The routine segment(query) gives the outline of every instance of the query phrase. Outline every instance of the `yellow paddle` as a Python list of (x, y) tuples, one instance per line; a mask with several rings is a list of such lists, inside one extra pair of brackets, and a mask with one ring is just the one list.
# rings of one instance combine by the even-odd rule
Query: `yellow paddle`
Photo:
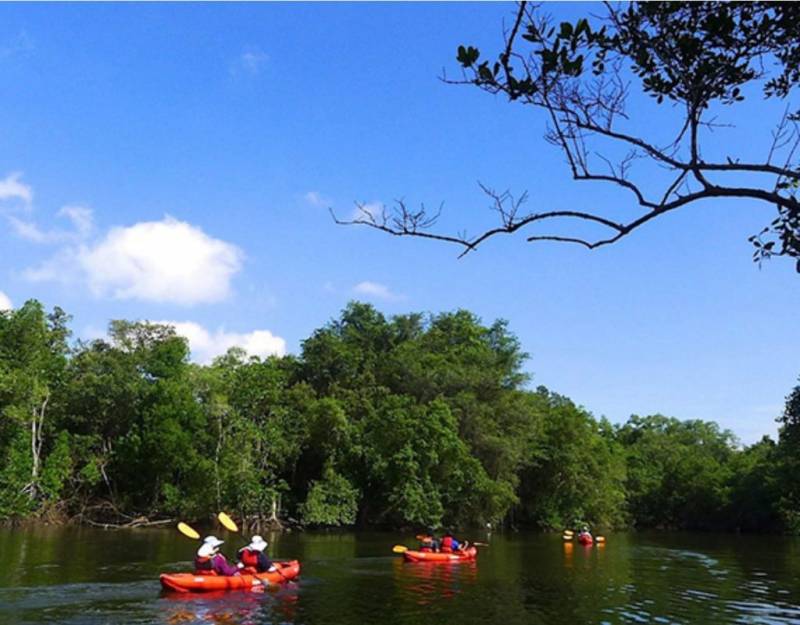
[(189, 538), (196, 540), (200, 538), (200, 534), (195, 530), (187, 524), (183, 522), (178, 522), (177, 528), (180, 532)]
[(238, 527), (236, 523), (231, 519), (231, 517), (224, 512), (220, 512), (217, 517), (219, 521), (224, 527), (230, 531), (235, 532), (239, 532)]
[(409, 550), (409, 548), (405, 546), (401, 545), (395, 545), (392, 549), (393, 553), (401, 554)]

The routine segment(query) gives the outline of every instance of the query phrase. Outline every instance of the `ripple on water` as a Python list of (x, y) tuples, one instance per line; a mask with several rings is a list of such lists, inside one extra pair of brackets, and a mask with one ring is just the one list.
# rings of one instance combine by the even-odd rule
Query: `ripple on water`
[[(54, 566), (21, 557), (14, 575), (6, 577), (11, 588), (0, 588), (0, 625), (201, 625), (584, 625), (608, 625), (654, 623), (661, 625), (800, 625), (799, 566), (791, 561), (788, 549), (782, 559), (763, 555), (761, 539), (731, 544), (691, 536), (659, 534), (655, 539), (635, 534), (611, 538), (604, 551), (566, 549), (557, 538), (539, 535), (498, 535), (475, 563), (437, 566), (406, 564), (400, 558), (384, 557), (395, 536), (352, 534), (353, 551), (365, 557), (331, 556), (330, 537), (319, 538), (325, 548), (315, 552), (313, 533), (285, 538), (281, 551), (300, 555), (304, 568), (300, 581), (278, 589), (199, 595), (171, 596), (161, 595), (156, 572), (184, 568), (182, 545), (164, 547), (160, 562), (80, 563), (68, 559)], [(28, 573), (52, 566), (55, 572)], [(82, 583), (96, 578), (104, 583)], [(679, 548), (663, 547), (668, 542)]]

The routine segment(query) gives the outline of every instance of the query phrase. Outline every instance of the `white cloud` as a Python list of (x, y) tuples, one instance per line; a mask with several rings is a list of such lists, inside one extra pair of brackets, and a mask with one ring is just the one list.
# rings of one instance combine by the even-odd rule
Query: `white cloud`
[[(87, 283), (95, 295), (189, 305), (223, 300), (231, 293), (230, 280), (241, 268), (243, 253), (236, 245), (208, 236), (197, 226), (166, 216), (162, 221), (142, 222), (126, 227), (111, 228), (102, 238), (91, 240), (94, 229), (92, 209), (79, 205), (65, 205), (56, 215), (70, 222), (71, 228), (43, 229), (33, 221), (6, 212), (1, 212), (18, 236), (36, 243), (61, 243), (54, 255), (37, 266), (27, 268), (22, 274), (30, 281), (58, 281), (66, 283)], [(0, 200), (22, 200), (29, 209), (33, 197), (32, 188), (20, 181), (21, 173), (15, 172), (0, 180)]]
[(309, 191), (303, 196), (306, 202), (312, 205), (317, 207), (326, 206), (332, 203), (320, 193), (316, 191)]
[(35, 223), (19, 219), (17, 217), (9, 215), (8, 219), (16, 235), (24, 239), (38, 243), (43, 243), (49, 240), (48, 233), (43, 232)]
[(33, 192), (30, 186), (20, 181), (22, 174), (21, 172), (13, 172), (0, 181), (0, 200), (16, 199), (21, 200), (27, 204), (31, 204), (33, 197)]
[(4, 292), (0, 291), (0, 311), (13, 309), (13, 305), (10, 299)]
[(58, 216), (66, 218), (72, 222), (76, 235), (80, 238), (87, 238), (92, 232), (94, 227), (93, 218), (93, 213), (91, 209), (87, 207), (76, 205), (67, 205), (60, 209)]
[(193, 358), (198, 362), (207, 363), (211, 361), (217, 356), (224, 354), (230, 347), (241, 347), (251, 356), (266, 357), (272, 355), (283, 356), (286, 352), (286, 343), (284, 339), (271, 333), (267, 330), (257, 330), (247, 333), (237, 333), (227, 332), (221, 328), (211, 332), (198, 323), (190, 321), (159, 321), (158, 323), (172, 325), (178, 334), (188, 339)]
[(133, 226), (112, 228), (99, 243), (91, 247), (81, 246), (76, 254), (78, 265), (85, 276), (92, 291), (97, 295), (109, 294), (118, 299), (136, 299), (187, 305), (224, 300), (230, 293), (230, 280), (240, 269), (243, 254), (239, 248), (227, 242), (210, 237), (197, 227), (167, 216), (160, 222), (139, 222)]
[(30, 282), (40, 282), (55, 281), (67, 284), (79, 282), (84, 278), (78, 256), (79, 251), (71, 247), (65, 247), (56, 252), (53, 256), (35, 267), (26, 268), (22, 273), (23, 277)]
[(241, 53), (231, 69), (231, 73), (235, 74), (243, 71), (251, 75), (255, 75), (259, 73), (263, 65), (267, 62), (269, 58), (267, 54), (263, 52), (260, 48), (253, 47), (247, 49)]
[(353, 291), (357, 294), (376, 299), (387, 301), (397, 301), (405, 299), (405, 296), (394, 293), (385, 285), (379, 283), (368, 281), (362, 281), (353, 287)]
[(52, 243), (64, 241), (81, 241), (86, 239), (91, 233), (93, 229), (93, 215), (91, 209), (86, 207), (70, 205), (62, 208), (57, 215), (70, 221), (72, 225), (72, 230), (55, 229), (51, 230), (42, 230), (35, 222), (23, 220), (9, 214), (7, 218), (16, 234), (23, 239), (37, 243)]

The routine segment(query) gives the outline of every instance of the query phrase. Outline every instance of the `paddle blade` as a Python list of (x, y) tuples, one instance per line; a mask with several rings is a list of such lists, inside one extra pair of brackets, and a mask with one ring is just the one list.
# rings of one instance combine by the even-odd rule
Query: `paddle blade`
[(402, 545), (396, 545), (392, 548), (392, 552), (400, 554), (405, 552), (409, 550), (408, 549), (407, 547)]
[(564, 530), (563, 534), (566, 536), (567, 535), (571, 536), (575, 533), (571, 530)]
[(471, 544), (475, 546), (484, 547), (489, 547), (489, 545), (488, 543), (480, 542), (472, 542)]
[(236, 523), (224, 512), (220, 512), (218, 515), (218, 519), (221, 524), (227, 529), (233, 532), (238, 532), (238, 527)]
[(177, 529), (183, 534), (189, 538), (194, 539), (199, 539), (200, 537), (199, 533), (191, 527), (183, 522), (177, 524)]
[(599, 543), (604, 543), (606, 539), (602, 536), (597, 536), (596, 538), (595, 536), (595, 541)]
[(570, 535), (564, 534), (562, 537), (564, 541), (570, 541), (574, 539), (573, 535)]

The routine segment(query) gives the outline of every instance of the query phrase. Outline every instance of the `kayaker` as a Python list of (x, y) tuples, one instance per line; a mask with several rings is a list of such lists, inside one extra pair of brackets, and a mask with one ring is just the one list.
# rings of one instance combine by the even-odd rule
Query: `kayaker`
[(578, 535), (578, 539), (581, 541), (592, 541), (593, 538), (587, 526), (583, 526)]
[(224, 556), (219, 551), (219, 546), (225, 542), (213, 536), (207, 536), (198, 550), (194, 561), (196, 573), (205, 574), (211, 573), (224, 576), (232, 576), (240, 574), (236, 566), (229, 564)]
[(268, 544), (260, 535), (252, 536), (251, 543), (239, 550), (238, 555), (240, 562), (240, 568), (251, 569), (258, 573), (269, 572), (277, 570), (275, 566), (269, 559), (264, 552)]
[(422, 537), (418, 537), (420, 541), (420, 552), (438, 552), (440, 548), (440, 541), (435, 538), (435, 534), (433, 530), (429, 530), (427, 534), (423, 535)]
[(444, 553), (451, 553), (460, 551), (466, 548), (468, 544), (466, 541), (462, 543), (455, 538), (449, 530), (445, 532), (441, 541), (440, 551)]

